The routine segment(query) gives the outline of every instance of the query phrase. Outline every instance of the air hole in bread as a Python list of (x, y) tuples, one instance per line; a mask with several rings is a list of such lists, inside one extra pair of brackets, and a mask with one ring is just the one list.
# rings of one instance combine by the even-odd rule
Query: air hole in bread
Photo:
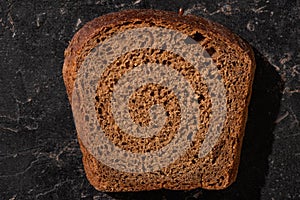
[(217, 156), (214, 156), (212, 160), (212, 164), (216, 164), (215, 163), (217, 159)]
[(136, 21), (132, 24), (142, 24), (144, 22), (140, 21)]
[(211, 56), (217, 51), (212, 47), (211, 47), (207, 49), (206, 48), (207, 53)]
[(199, 42), (203, 41), (205, 38), (201, 33), (197, 32), (195, 33), (190, 37), (192, 38), (196, 41)]
[(107, 32), (111, 30), (113, 28), (111, 27), (106, 27), (104, 30), (104, 32)]
[(122, 25), (128, 25), (132, 23), (130, 22), (126, 22), (122, 23)]
[(205, 100), (205, 98), (203, 94), (200, 94), (198, 98), (198, 102), (200, 105), (201, 101)]

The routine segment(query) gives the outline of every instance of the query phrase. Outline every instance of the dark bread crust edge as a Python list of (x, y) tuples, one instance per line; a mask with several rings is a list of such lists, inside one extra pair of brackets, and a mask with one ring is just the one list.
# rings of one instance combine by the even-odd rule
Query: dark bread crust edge
[[(149, 19), (165, 21), (171, 24), (175, 24), (179, 22), (188, 24), (192, 26), (196, 26), (198, 29), (205, 30), (206, 34), (214, 38), (221, 38), (229, 44), (248, 56), (251, 61), (250, 74), (252, 74), (247, 92), (246, 107), (244, 110), (243, 121), (238, 140), (236, 146), (235, 159), (232, 170), (229, 174), (228, 184), (221, 188), (209, 187), (202, 186), (203, 188), (210, 189), (222, 189), (232, 184), (235, 180), (237, 175), (238, 167), (240, 160), (240, 156), (242, 145), (242, 141), (245, 129), (248, 113), (248, 107), (252, 91), (252, 85), (255, 69), (254, 54), (249, 44), (233, 33), (228, 29), (217, 23), (198, 17), (192, 15), (180, 16), (177, 13), (173, 12), (154, 10), (127, 10), (121, 12), (106, 14), (87, 23), (75, 34), (65, 52), (65, 59), (63, 67), (63, 76), (70, 104), (72, 100), (72, 92), (77, 72), (79, 67), (77, 62), (78, 56), (82, 54), (84, 48), (89, 40), (90, 40), (100, 33), (107, 25), (121, 24), (128, 21)], [(92, 184), (99, 190), (105, 190), (102, 188), (97, 188), (98, 182), (88, 169), (86, 165), (84, 165), (87, 177)], [(84, 156), (82, 161), (85, 163), (89, 157), (96, 160), (87, 150), (78, 137), (81, 150)], [(144, 188), (143, 190), (150, 190), (163, 188), (162, 184), (155, 187)], [(137, 188), (133, 188), (127, 191), (137, 191)], [(122, 191), (124, 190), (114, 188), (114, 191)], [(169, 189), (176, 189), (174, 188), (163, 187)], [(192, 186), (189, 189), (196, 188)], [(181, 189), (186, 189), (188, 188), (178, 188)]]

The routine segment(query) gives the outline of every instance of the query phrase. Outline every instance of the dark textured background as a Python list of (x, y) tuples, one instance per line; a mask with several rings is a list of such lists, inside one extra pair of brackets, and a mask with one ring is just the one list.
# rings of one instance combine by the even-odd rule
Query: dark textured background
[[(300, 89), (299, 85), (300, 69), (300, 26), (299, 12), (300, 2), (295, 0), (268, 1), (254, 0), (240, 1), (234, 0), (212, 1), (208, 0), (198, 1), (193, 0), (189, 1), (112, 0), (62, 1), (47, 0), (27, 1), (0, 0), (0, 167), (0, 199), (145, 199), (261, 199), (265, 200), (290, 199), (300, 199), (300, 131), (299, 127), (300, 111)], [(76, 138), (74, 125), (62, 78), (63, 53), (74, 33), (85, 23), (96, 17), (111, 12), (132, 8), (147, 8), (177, 11), (179, 7), (184, 7), (187, 13), (202, 16), (220, 23), (226, 26), (249, 42), (255, 50), (257, 66), (249, 115), (237, 181), (228, 189), (221, 191), (208, 191), (200, 189), (189, 191), (169, 191), (165, 190), (134, 193), (102, 193), (95, 190), (86, 180), (81, 161), (81, 154)]]

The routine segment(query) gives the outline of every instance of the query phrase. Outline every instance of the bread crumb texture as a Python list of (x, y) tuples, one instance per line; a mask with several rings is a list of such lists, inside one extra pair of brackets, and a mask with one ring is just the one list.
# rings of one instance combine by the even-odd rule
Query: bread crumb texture
[(222, 189), (227, 187), (235, 181), (239, 163), (242, 141), (245, 128), (255, 66), (254, 56), (250, 46), (237, 36), (221, 25), (202, 18), (190, 15), (180, 16), (176, 13), (164, 11), (146, 10), (128, 10), (101, 16), (88, 23), (76, 33), (65, 52), (65, 60), (63, 68), (63, 75), (69, 99), (72, 105), (72, 93), (78, 70), (89, 53), (100, 43), (111, 37), (116, 33), (131, 29), (145, 27), (161, 27), (179, 31), (189, 36), (195, 40), (208, 52), (222, 77), (226, 91), (227, 113), (222, 132), (217, 143), (209, 154), (201, 159), (197, 156), (210, 124), (212, 102), (206, 85), (199, 72), (187, 61), (172, 52), (159, 49), (140, 49), (128, 52), (118, 58), (106, 68), (102, 75), (95, 93), (95, 109), (98, 121), (107, 138), (116, 146), (128, 151), (136, 153), (142, 153), (153, 152), (170, 143), (176, 134), (180, 125), (181, 111), (178, 99), (172, 90), (158, 84), (147, 84), (139, 88), (130, 98), (128, 102), (129, 113), (133, 121), (142, 126), (147, 126), (150, 122), (149, 108), (156, 104), (162, 105), (166, 113), (166, 120), (162, 129), (152, 137), (140, 138), (124, 132), (117, 126), (110, 108), (110, 101), (112, 97), (114, 85), (127, 72), (138, 66), (149, 63), (155, 63), (165, 65), (176, 70), (189, 81), (199, 102), (199, 126), (189, 149), (178, 159), (168, 166), (154, 172), (136, 173), (122, 172), (107, 166), (97, 160), (87, 149), (82, 141), (78, 138), (83, 157), (83, 162), (86, 175), (91, 184), (98, 190), (111, 192), (153, 190), (162, 188), (176, 190), (188, 190), (200, 187), (207, 189)]

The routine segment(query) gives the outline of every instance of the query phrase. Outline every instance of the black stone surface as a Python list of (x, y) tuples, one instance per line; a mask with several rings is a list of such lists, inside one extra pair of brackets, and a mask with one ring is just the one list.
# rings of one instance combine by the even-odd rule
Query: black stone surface
[[(116, 0), (57, 1), (47, 0), (32, 1), (0, 0), (0, 170), (0, 199), (105, 199), (261, 199), (265, 200), (290, 199), (300, 199), (300, 130), (299, 126), (300, 112), (300, 86), (299, 82), (300, 72), (300, 18), (300, 2), (295, 0), (268, 1), (256, 0), (238, 1), (234, 0), (224, 1), (196, 0), (186, 1)], [(84, 24), (94, 18), (107, 13), (132, 8), (146, 8), (176, 11), (182, 6), (186, 13), (205, 17), (220, 23), (226, 26), (249, 42), (255, 50), (257, 62), (257, 69), (253, 88), (253, 93), (237, 181), (227, 189), (220, 191), (209, 191), (200, 189), (189, 191), (174, 191), (162, 190), (149, 192), (127, 193), (102, 193), (95, 190), (88, 182), (85, 176), (81, 160), (81, 154), (77, 141), (70, 106), (68, 102), (62, 77), (63, 53), (74, 33)]]

